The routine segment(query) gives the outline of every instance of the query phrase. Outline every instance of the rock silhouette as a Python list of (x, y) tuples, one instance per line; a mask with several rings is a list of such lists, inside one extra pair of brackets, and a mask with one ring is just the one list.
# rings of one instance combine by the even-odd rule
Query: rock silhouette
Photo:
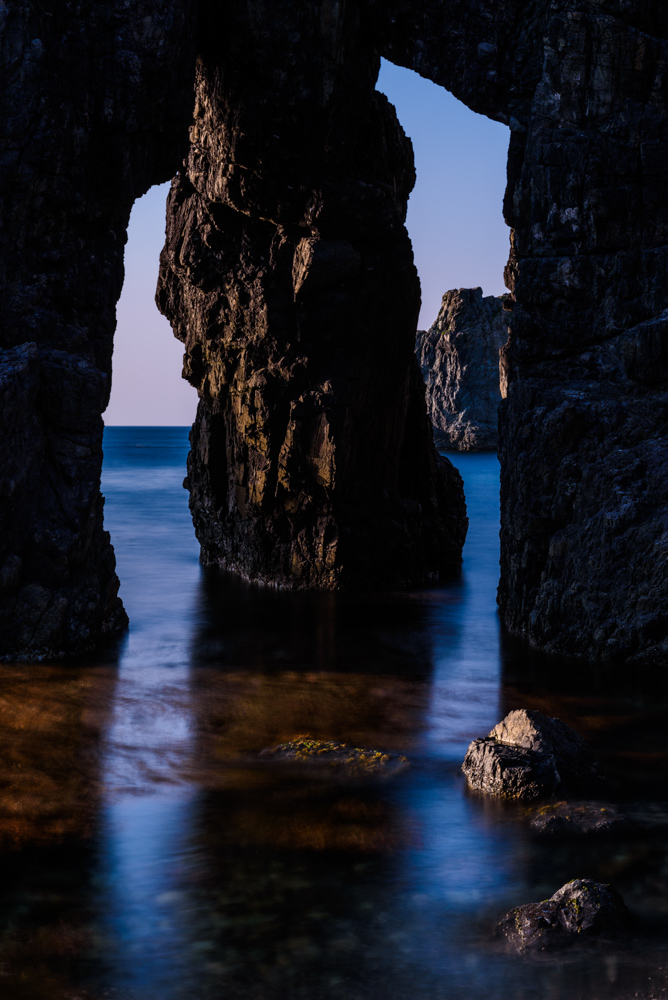
[(111, 2), (83, 11), (73, 0), (37, 5), (19, 0), (1, 7), (2, 275), (5, 294), (0, 322), (0, 654), (28, 660), (85, 649), (124, 626), (110, 541), (103, 529), (100, 485), (102, 414), (109, 396), (114, 307), (122, 282), (122, 249), (132, 201), (151, 185), (174, 175), (157, 301), (186, 347), (185, 374), (201, 392), (187, 479), (203, 560), (271, 584), (298, 587), (404, 586), (429, 581), (457, 568), (466, 525), (460, 480), (434, 453), (413, 349), (420, 291), (403, 218), (414, 175), (410, 146), (386, 98), (374, 91), (380, 56), (417, 71), (511, 129), (504, 214), (513, 231), (507, 273), (511, 335), (503, 354), (508, 393), (500, 408), (502, 530), (499, 602), (505, 626), (537, 647), (592, 659), (664, 664), (668, 658), (668, 577), (665, 573), (668, 502), (668, 320), (668, 107), (662, 73), (668, 54), (668, 10), (636, 0), (590, 0), (578, 5), (519, 0), (368, 1), (355, 5), (234, 0), (223, 9), (209, 0)]
[(39, 4), (18, 0), (0, 8), (0, 124), (1, 166), (0, 282), (4, 291), (0, 321), (0, 658), (33, 660), (88, 649), (125, 627), (128, 620), (118, 595), (114, 553), (104, 526), (100, 479), (104, 409), (109, 399), (115, 311), (123, 280), (123, 250), (132, 203), (152, 185), (170, 179), (186, 149), (195, 56), (193, 6), (183, 0), (134, 0), (131, 6), (121, 0), (83, 6), (70, 0)]

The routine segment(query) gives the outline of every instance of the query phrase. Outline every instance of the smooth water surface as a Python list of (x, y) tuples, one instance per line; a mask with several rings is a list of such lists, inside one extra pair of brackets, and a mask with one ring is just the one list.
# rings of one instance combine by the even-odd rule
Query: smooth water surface
[[(543, 841), (530, 833), (523, 813), (468, 796), (460, 766), (470, 739), (486, 733), (511, 707), (536, 707), (559, 716), (585, 734), (618, 782), (617, 797), (646, 801), (662, 816), (666, 758), (666, 701), (661, 687), (643, 679), (541, 658), (501, 639), (495, 601), (498, 567), (498, 462), (493, 454), (451, 456), (464, 476), (470, 523), (461, 577), (444, 587), (399, 595), (298, 595), (252, 587), (201, 569), (182, 482), (188, 445), (186, 428), (106, 428), (103, 491), (131, 630), (117, 649), (72, 663), (3, 667), (0, 721), (4, 766), (0, 819), (2, 871), (0, 997), (165, 1000), (236, 998), (326, 1000), (477, 1000), (507, 996), (560, 1000), (665, 995), (668, 865), (664, 828), (600, 840)], [(493, 938), (494, 923), (513, 905), (545, 898), (574, 876), (615, 882), (639, 920), (629, 940), (533, 959), (506, 956)], [(260, 750), (303, 733), (406, 755), (412, 765), (404, 775), (363, 783), (316, 772), (288, 770), (257, 757)]]

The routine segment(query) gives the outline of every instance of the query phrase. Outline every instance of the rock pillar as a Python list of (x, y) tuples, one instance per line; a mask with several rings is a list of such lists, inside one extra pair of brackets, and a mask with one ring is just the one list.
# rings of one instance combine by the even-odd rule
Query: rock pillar
[(411, 147), (388, 101), (373, 90), (380, 60), (370, 41), (368, 17), (357, 6), (334, 3), (267, 3), (235, 3), (222, 14), (212, 5), (203, 29), (190, 157), (172, 186), (157, 302), (186, 346), (185, 373), (201, 396), (188, 466), (191, 507), (204, 561), (263, 583), (300, 588), (390, 587), (425, 584), (458, 567), (467, 524), (460, 477), (434, 449), (413, 347), (420, 297), (410, 242), (404, 226), (407, 198), (415, 180)]

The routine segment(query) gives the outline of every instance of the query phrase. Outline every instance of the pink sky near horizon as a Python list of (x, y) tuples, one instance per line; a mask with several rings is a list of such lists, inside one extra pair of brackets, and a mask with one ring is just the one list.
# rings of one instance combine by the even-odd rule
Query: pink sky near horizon
[[(443, 293), (452, 288), (481, 286), (486, 295), (504, 293), (503, 270), (508, 255), (509, 231), (502, 217), (502, 201), (505, 188), (508, 128), (471, 111), (449, 93), (408, 70), (383, 62), (377, 86), (395, 106), (400, 121), (413, 142), (418, 181), (409, 201), (407, 225), (422, 286), (421, 328), (429, 327), (436, 317)], [(173, 336), (168, 322), (160, 315), (154, 302), (159, 256), (164, 237), (165, 200), (169, 184), (156, 186), (134, 204), (125, 254), (126, 278), (117, 309), (118, 323), (114, 351), (111, 401), (104, 417), (107, 425), (188, 425), (194, 420), (197, 398), (195, 390), (180, 378), (184, 348)]]

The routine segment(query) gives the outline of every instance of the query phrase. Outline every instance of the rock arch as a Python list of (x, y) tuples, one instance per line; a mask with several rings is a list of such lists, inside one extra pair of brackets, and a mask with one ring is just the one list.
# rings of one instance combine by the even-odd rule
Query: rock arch
[[(172, 188), (157, 301), (186, 345), (186, 373), (201, 393), (189, 470), (193, 512), (205, 559), (268, 582), (315, 586), (419, 583), (458, 561), (464, 517), (456, 478), (436, 462), (411, 354), (419, 291), (402, 219), (413, 178), (410, 150), (391, 108), (373, 89), (381, 54), (445, 86), (473, 109), (507, 123), (511, 130), (505, 214), (514, 234), (506, 280), (512, 293), (509, 392), (501, 417), (502, 501), (501, 611), (508, 626), (541, 647), (591, 657), (665, 661), (668, 356), (666, 325), (668, 189), (666, 68), (668, 13), (644, 0), (452, 0), (420, 5), (404, 0), (233, 3), (200, 0), (196, 100), (188, 157)], [(110, 357), (110, 307), (118, 290), (120, 262), (110, 249), (110, 219), (121, 232), (133, 196), (174, 169), (183, 130), (193, 32), (187, 3), (169, 3), (158, 16), (139, 0), (129, 13), (121, 0), (76, 26), (89, 70), (43, 111), (43, 83), (55, 77), (59, 36), (47, 13), (19, 0), (9, 7), (10, 45), (4, 52), (6, 89), (28, 79), (33, 114), (7, 118), (18, 150), (8, 214), (19, 254), (9, 262), (12, 310), (6, 311), (0, 389), (5, 398), (3, 448), (12, 436), (2, 503), (3, 653), (70, 651), (118, 624), (112, 553), (101, 526), (99, 421)], [(59, 259), (43, 244), (44, 219), (70, 241)], [(82, 275), (105, 306), (106, 324), (100, 324), (79, 285)], [(56, 22), (75, 18), (75, 5), (60, 1)], [(62, 163), (78, 177), (78, 185), (62, 185)], [(100, 29), (113, 29), (114, 42), (100, 46)], [(45, 292), (28, 292), (35, 271)]]

